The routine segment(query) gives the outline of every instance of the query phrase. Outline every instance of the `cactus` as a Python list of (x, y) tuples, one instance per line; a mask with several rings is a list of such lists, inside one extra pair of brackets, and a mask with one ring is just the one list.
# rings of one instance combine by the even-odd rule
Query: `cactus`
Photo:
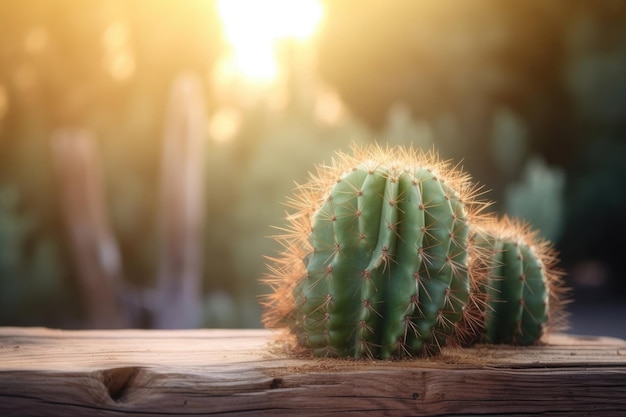
[(469, 222), (485, 205), (476, 199), (476, 190), (466, 174), (439, 160), (433, 152), (372, 147), (353, 150), (354, 155), (340, 154), (330, 167), (320, 167), (308, 182), (298, 187), (289, 205), (296, 211), (286, 217), (289, 224), (277, 238), (284, 248), (278, 257), (271, 258), (270, 273), (266, 280), (275, 291), (266, 299), (264, 321), (268, 327), (286, 327), (295, 338), (297, 346), (318, 356), (379, 358), (425, 356), (437, 353), (445, 344), (462, 336), (456, 333), (471, 327), (458, 324), (476, 322), (475, 308), (465, 309), (472, 301), (468, 253)]
[(484, 341), (488, 343), (531, 345), (540, 342), (543, 335), (553, 328), (559, 328), (565, 322), (562, 310), (564, 290), (561, 283), (562, 272), (555, 268), (557, 261), (556, 252), (547, 241), (539, 239), (536, 232), (527, 225), (517, 220), (506, 217), (499, 221), (493, 220), (476, 227), (475, 243), (485, 253), (487, 279), (482, 289), (487, 305), (484, 324)]

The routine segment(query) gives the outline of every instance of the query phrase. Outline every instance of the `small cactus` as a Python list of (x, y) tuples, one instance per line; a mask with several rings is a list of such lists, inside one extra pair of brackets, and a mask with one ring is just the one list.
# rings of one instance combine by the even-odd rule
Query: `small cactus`
[(296, 211), (287, 217), (289, 225), (278, 239), (285, 249), (277, 258), (271, 258), (270, 273), (266, 280), (275, 291), (266, 299), (264, 321), (269, 327), (287, 327), (300, 347), (318, 356), (379, 358), (425, 356), (436, 353), (448, 342), (464, 337), (457, 332), (471, 328), (458, 323), (474, 323), (478, 318), (468, 316), (479, 310), (465, 307), (472, 302), (471, 273), (468, 269), (468, 240), (471, 219), (485, 206), (475, 199), (476, 192), (467, 175), (441, 161), (432, 153), (396, 148), (386, 149), (374, 147), (354, 149), (354, 155), (340, 154), (330, 167), (320, 167), (307, 183), (299, 186), (289, 205)]
[(494, 220), (476, 226), (475, 244), (482, 249), (487, 277), (482, 286), (483, 295), (486, 301), (483, 341), (490, 343), (526, 345), (536, 344), (548, 330), (561, 326), (564, 316), (562, 312), (562, 296), (564, 291), (561, 282), (562, 273), (555, 268), (557, 261), (556, 252), (547, 241), (539, 239), (536, 232), (527, 225), (517, 220), (506, 217), (498, 221)]

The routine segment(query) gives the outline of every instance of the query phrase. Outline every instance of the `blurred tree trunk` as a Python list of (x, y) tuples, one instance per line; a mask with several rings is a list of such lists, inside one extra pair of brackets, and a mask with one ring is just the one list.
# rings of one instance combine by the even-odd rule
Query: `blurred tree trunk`
[(154, 326), (158, 328), (191, 328), (200, 326), (202, 317), (202, 240), (205, 210), (204, 197), (204, 174), (203, 170), (205, 134), (207, 130), (206, 107), (203, 94), (204, 85), (200, 78), (191, 74), (180, 74), (173, 83), (164, 131), (161, 176), (161, 192), (160, 211), (161, 237), (156, 304), (154, 308)]
[(122, 269), (119, 249), (107, 216), (105, 192), (99, 155), (96, 142), (91, 132), (79, 129), (67, 129), (54, 132), (52, 136), (52, 153), (59, 186), (62, 214), (69, 237), (71, 249), (78, 274), (83, 305), (88, 317), (88, 326), (98, 328), (118, 328), (128, 324), (121, 303)]

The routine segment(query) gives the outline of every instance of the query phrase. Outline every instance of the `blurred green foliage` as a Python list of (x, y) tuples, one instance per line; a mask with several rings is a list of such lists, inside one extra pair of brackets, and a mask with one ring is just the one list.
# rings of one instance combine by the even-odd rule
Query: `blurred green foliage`
[[(612, 0), (543, 1), (539, 0), (411, 1), (378, 2), (374, 0), (336, 2), (327, 0), (327, 16), (320, 44), (320, 74), (333, 85), (356, 115), (379, 127), (384, 124), (387, 110), (400, 101), (419, 119), (434, 127), (434, 144), (444, 157), (462, 161), (465, 168), (491, 191), (487, 197), (499, 202), (495, 209), (521, 215), (555, 239), (566, 269), (572, 272), (571, 282), (605, 282), (608, 293), (626, 295), (626, 286), (621, 266), (623, 246), (607, 243), (625, 233), (623, 190), (618, 185), (626, 180), (622, 163), (626, 136), (626, 3)], [(578, 266), (590, 260), (601, 263), (608, 275), (591, 280), (576, 276)], [(552, 189), (562, 191), (562, 198), (540, 199), (539, 195)], [(545, 165), (538, 165), (533, 158), (541, 158)]]
[[(21, 235), (1, 235), (0, 239), (14, 249), (3, 254), (22, 269), (2, 270), (0, 277), (0, 299), (12, 298), (12, 306), (3, 302), (0, 325), (26, 323), (26, 317), (39, 317), (29, 323), (47, 325), (83, 326), (80, 301), (77, 297), (76, 273), (69, 251), (59, 206), (58, 189), (52, 169), (49, 138), (55, 129), (78, 127), (92, 130), (98, 139), (102, 155), (111, 220), (122, 251), (126, 279), (135, 285), (150, 286), (155, 275), (157, 184), (164, 118), (171, 80), (181, 71), (193, 71), (208, 78), (220, 45), (220, 32), (213, 1), (192, 0), (182, 3), (165, 0), (129, 2), (118, 0), (76, 2), (71, 0), (29, 0), (21, 2), (0, 2), (0, 184), (0, 188), (15, 190), (20, 204), (2, 211), (2, 221), (18, 226), (26, 217), (30, 221), (25, 244)], [(51, 291), (24, 272), (24, 268), (43, 268), (31, 264), (34, 255), (60, 267), (40, 274), (39, 280), (57, 280), (61, 282), (60, 291)], [(26, 301), (29, 293), (37, 294), (39, 302)]]
[(548, 167), (542, 159), (536, 156), (529, 159), (525, 165), (521, 180), (518, 182), (509, 184), (506, 189), (504, 199), (505, 211), (511, 216), (529, 221), (539, 232), (540, 236), (555, 243), (561, 236), (565, 213), (564, 206), (565, 176), (563, 170), (557, 167)]
[[(556, 239), (567, 269), (586, 259), (600, 260), (614, 270), (611, 285), (626, 294), (626, 284), (619, 279), (622, 248), (609, 238), (626, 234), (624, 187), (626, 180), (626, 3), (615, 1), (476, 0), (471, 2), (395, 0), (387, 3), (374, 0), (325, 2), (326, 16), (316, 46), (318, 66), (304, 70), (296, 52), (283, 55), (287, 104), (275, 111), (267, 101), (227, 102), (213, 90), (211, 70), (223, 47), (213, 1), (121, 1), (27, 0), (0, 4), (0, 324), (30, 324), (83, 327), (74, 269), (67, 245), (50, 158), (49, 134), (60, 127), (85, 127), (95, 132), (101, 145), (110, 217), (121, 249), (126, 279), (136, 287), (152, 287), (156, 268), (158, 179), (164, 111), (171, 82), (180, 71), (193, 71), (205, 78), (211, 114), (227, 104), (241, 117), (241, 124), (231, 141), (222, 143), (207, 135), (206, 171), (207, 225), (205, 232), (205, 326), (259, 326), (258, 295), (268, 290), (257, 282), (264, 272), (264, 257), (278, 249), (270, 239), (286, 210), (283, 203), (297, 182), (303, 181), (314, 163), (329, 161), (334, 151), (374, 139), (383, 144), (435, 147), (444, 159), (455, 159), (491, 192), (484, 197), (499, 201), (496, 209), (521, 215)], [(340, 95), (349, 112), (330, 124), (315, 116), (320, 78)], [(241, 95), (248, 98), (256, 93), (244, 89)], [(272, 90), (265, 99), (276, 98)]]
[(4, 323), (16, 325), (35, 325), (43, 323), (55, 324), (54, 320), (50, 322), (46, 316), (55, 312), (54, 299), (68, 299), (64, 291), (64, 267), (59, 256), (58, 247), (50, 236), (36, 234), (37, 226), (35, 216), (20, 207), (20, 195), (15, 187), (5, 186), (0, 189), (0, 316)]

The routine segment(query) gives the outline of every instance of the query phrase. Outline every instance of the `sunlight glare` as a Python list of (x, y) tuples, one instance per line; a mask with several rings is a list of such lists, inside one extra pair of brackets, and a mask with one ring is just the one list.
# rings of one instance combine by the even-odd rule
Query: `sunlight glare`
[(240, 74), (250, 79), (264, 81), (275, 79), (278, 75), (278, 67), (275, 55), (275, 46), (278, 41), (285, 39), (291, 39), (299, 41), (305, 41), (313, 35), (322, 17), (322, 8), (319, 0), (218, 0), (218, 11), (224, 30), (224, 34), (231, 48), (231, 58), (234, 69)]

